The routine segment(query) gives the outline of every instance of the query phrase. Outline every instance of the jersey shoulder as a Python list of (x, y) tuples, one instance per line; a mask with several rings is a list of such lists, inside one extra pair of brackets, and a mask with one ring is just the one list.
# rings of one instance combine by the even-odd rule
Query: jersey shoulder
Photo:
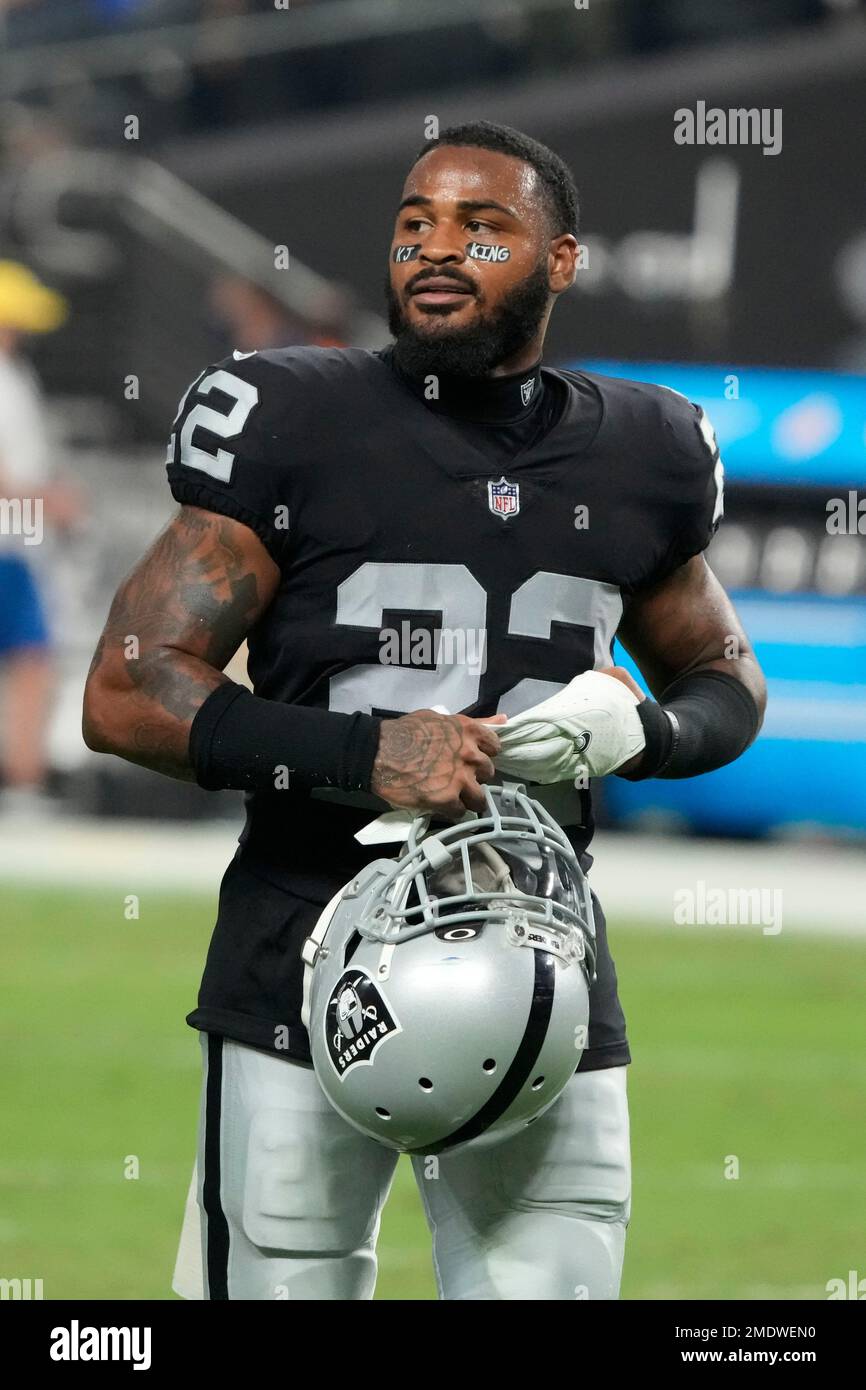
[(306, 345), (290, 345), (284, 347), (246, 352), (235, 351), (223, 361), (225, 365), (233, 364), (240, 370), (245, 368), (255, 373), (272, 371), (284, 374), (282, 380), (294, 379), (308, 383), (318, 382), (325, 386), (329, 383), (338, 383), (355, 376), (374, 373), (382, 367), (380, 353), (353, 347), (326, 347)]
[(168, 479), (175, 501), (226, 515), (254, 529), (278, 563), (286, 555), (294, 497), (294, 480), (309, 456), (311, 441), (318, 439), (331, 421), (344, 419), (360, 394), (368, 394), (371, 379), (384, 369), (376, 354), (359, 349), (291, 347), (251, 353), (236, 352), (202, 370), (181, 399), (168, 446), (166, 463)]
[(665, 540), (664, 560), (653, 570), (656, 579), (706, 549), (724, 514), (724, 468), (713, 428), (703, 408), (675, 390), (662, 385), (588, 372), (563, 372), (563, 376), (590, 381), (602, 400), (603, 422), (596, 441), (615, 465), (616, 486), (636, 491), (640, 508)]
[(676, 390), (659, 384), (589, 372), (562, 370), (561, 376), (578, 384), (581, 379), (592, 384), (602, 401), (607, 430), (625, 442), (639, 433), (647, 461), (658, 460), (672, 470), (679, 464), (687, 471), (696, 468), (702, 473), (714, 468), (719, 452), (713, 428), (703, 408)]
[(199, 381), (214, 371), (224, 372), (254, 386), (258, 390), (260, 410), (273, 422), (278, 420), (287, 433), (300, 418), (333, 408), (335, 396), (345, 402), (355, 388), (364, 389), (384, 370), (378, 354), (363, 349), (304, 346), (289, 346), (247, 353), (236, 352), (205, 371)]

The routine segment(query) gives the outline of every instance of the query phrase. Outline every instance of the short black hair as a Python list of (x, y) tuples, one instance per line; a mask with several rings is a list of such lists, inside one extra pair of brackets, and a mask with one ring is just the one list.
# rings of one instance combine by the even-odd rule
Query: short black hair
[(483, 148), (515, 157), (529, 164), (535, 171), (545, 190), (553, 235), (560, 235), (566, 233), (577, 234), (579, 219), (578, 193), (571, 171), (562, 159), (548, 147), (515, 129), (487, 121), (478, 121), (451, 126), (441, 130), (437, 138), (426, 142), (416, 155), (415, 164), (432, 149), (442, 146), (466, 146)]

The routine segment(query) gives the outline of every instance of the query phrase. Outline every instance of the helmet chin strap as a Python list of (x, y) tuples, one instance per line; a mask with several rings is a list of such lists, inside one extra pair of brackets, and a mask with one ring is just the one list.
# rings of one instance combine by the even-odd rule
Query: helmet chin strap
[(301, 956), (304, 963), (301, 1019), (305, 1028), (309, 1029), (310, 1021), (310, 1003), (313, 968), (320, 952), (321, 947), (339, 902), (345, 890), (341, 888), (331, 899), (322, 911), (311, 933), (304, 941), (301, 952)]

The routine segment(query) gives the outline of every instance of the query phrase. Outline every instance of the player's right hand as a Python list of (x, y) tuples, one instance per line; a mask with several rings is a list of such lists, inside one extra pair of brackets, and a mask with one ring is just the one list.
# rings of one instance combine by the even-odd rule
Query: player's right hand
[(379, 745), (371, 781), (371, 790), (397, 808), (428, 812), (455, 820), (461, 819), (468, 810), (485, 812), (486, 804), (481, 784), (494, 780), (495, 770), (492, 759), (500, 752), (500, 740), (490, 724), (506, 721), (503, 714), (484, 721), (462, 715), (443, 715), (429, 709), (422, 709), (400, 717), (382, 720)]

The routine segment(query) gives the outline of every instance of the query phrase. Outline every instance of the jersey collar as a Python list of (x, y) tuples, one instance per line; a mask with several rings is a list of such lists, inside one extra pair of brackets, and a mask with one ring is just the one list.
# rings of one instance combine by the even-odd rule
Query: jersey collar
[(436, 376), (434, 386), (430, 376), (416, 378), (408, 375), (397, 365), (392, 345), (382, 354), (397, 376), (434, 412), (478, 424), (505, 425), (521, 422), (534, 413), (539, 407), (544, 391), (540, 360), (532, 368), (506, 376), (479, 378), (454, 377), (443, 374)]

